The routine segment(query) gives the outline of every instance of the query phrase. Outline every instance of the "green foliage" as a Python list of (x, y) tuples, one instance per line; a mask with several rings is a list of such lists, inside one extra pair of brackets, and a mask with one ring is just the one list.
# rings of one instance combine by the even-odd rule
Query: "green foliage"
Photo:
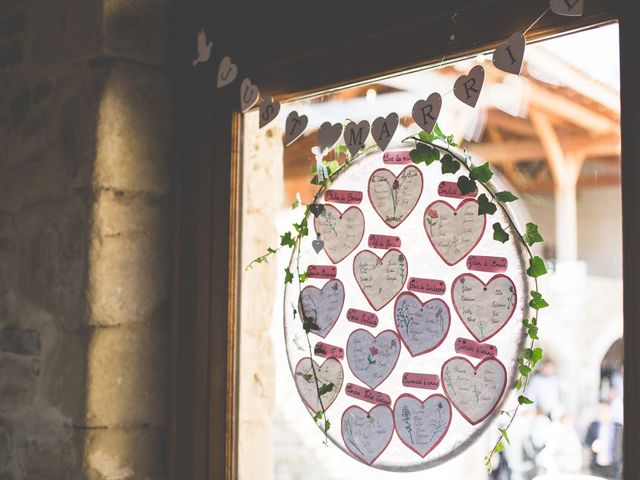
[(513, 194), (512, 192), (508, 191), (503, 191), (495, 193), (495, 196), (497, 200), (503, 203), (510, 202), (518, 200), (518, 197)]
[(313, 418), (315, 422), (317, 422), (321, 420), (323, 416), (324, 415), (322, 410), (318, 410), (314, 416)]
[(515, 383), (515, 389), (519, 391), (522, 387), (522, 379), (520, 378), (518, 378)]
[(457, 181), (457, 185), (461, 193), (465, 195), (475, 192), (477, 188), (476, 182), (467, 176), (464, 175), (459, 177)]
[(425, 144), (420, 143), (416, 145), (416, 148), (410, 151), (410, 156), (412, 160), (415, 164), (425, 163), (427, 166), (440, 159), (440, 152), (438, 148), (430, 146)]
[(333, 383), (329, 383), (327, 384), (323, 384), (318, 390), (318, 395), (321, 396), (332, 391), (334, 387), (334, 385)]
[(488, 199), (487, 195), (483, 193), (478, 198), (478, 215), (488, 214), (489, 215), (493, 215), (497, 210), (497, 206), (492, 202)]
[(532, 223), (527, 223), (526, 226), (525, 233), (523, 237), (525, 241), (529, 246), (533, 246), (536, 243), (544, 241), (543, 237), (539, 233), (537, 224)]
[(535, 256), (530, 259), (530, 265), (526, 272), (528, 276), (533, 277), (531, 278), (536, 278), (543, 275), (547, 273), (546, 265), (543, 259), (537, 256)]
[(494, 231), (493, 235), (493, 239), (502, 243), (504, 243), (509, 240), (510, 236), (509, 235), (503, 228), (499, 222), (497, 222), (493, 224), (493, 229)]
[(512, 445), (510, 443), (510, 440), (507, 433), (507, 430), (503, 428), (498, 428), (499, 432), (500, 431), (508, 445)]
[(295, 246), (296, 242), (296, 238), (293, 237), (291, 232), (289, 231), (288, 231), (284, 234), (280, 236), (280, 245), (283, 246), (291, 247)]
[(531, 369), (529, 366), (525, 365), (521, 365), (519, 366), (519, 370), (520, 374), (524, 377), (526, 377), (531, 373)]
[(537, 310), (548, 307), (550, 305), (546, 302), (547, 301), (543, 299), (542, 294), (536, 291), (531, 291), (531, 296), (532, 298), (529, 304), (533, 309)]
[(443, 175), (448, 173), (455, 174), (459, 170), (461, 166), (459, 162), (453, 159), (453, 156), (447, 152), (440, 160), (441, 164), (441, 171)]
[(303, 220), (298, 224), (293, 223), (293, 226), (296, 231), (298, 235), (298, 237), (303, 237), (308, 235), (308, 223), (306, 218)]
[(306, 281), (308, 278), (307, 273), (305, 272), (299, 274), (299, 282), (302, 283), (306, 282)]
[(472, 168), (470, 174), (470, 179), (478, 181), (484, 183), (489, 181), (493, 176), (493, 174), (491, 170), (488, 162), (480, 166)]
[(290, 270), (289, 267), (286, 267), (285, 270), (285, 277), (284, 282), (285, 284), (292, 283), (293, 281), (293, 274)]
[(521, 395), (518, 397), (518, 401), (520, 405), (526, 404), (527, 405), (533, 404), (533, 401), (523, 395)]
[(538, 327), (536, 323), (536, 319), (532, 317), (531, 322), (528, 318), (523, 318), (523, 323), (526, 329), (527, 329), (528, 335), (531, 340), (538, 340), (538, 336), (537, 335), (538, 331)]

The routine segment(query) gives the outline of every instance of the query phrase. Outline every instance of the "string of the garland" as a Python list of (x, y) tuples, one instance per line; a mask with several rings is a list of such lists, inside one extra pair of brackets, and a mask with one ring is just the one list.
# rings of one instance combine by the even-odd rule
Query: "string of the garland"
[[(414, 164), (440, 162), (442, 174), (456, 174), (463, 165), (469, 174), (459, 176), (457, 182), (458, 187), (463, 195), (475, 192), (479, 183), (490, 194), (491, 200), (484, 192), (478, 196), (478, 215), (493, 215), (499, 207), (508, 222), (507, 229), (513, 233), (526, 252), (529, 262), (526, 274), (533, 279), (534, 289), (530, 293), (529, 304), (535, 315), (521, 320), (527, 332), (529, 343), (517, 360), (519, 374), (514, 385), (518, 402), (514, 409), (500, 412), (510, 417), (506, 425), (498, 428), (499, 435), (494, 445), (485, 458), (486, 470), (491, 471), (493, 457), (505, 448), (504, 443), (510, 444), (508, 432), (521, 406), (534, 403), (525, 395), (532, 372), (542, 358), (543, 350), (534, 344), (538, 339), (539, 310), (549, 305), (539, 292), (538, 277), (547, 273), (544, 261), (533, 253), (531, 248), (534, 244), (544, 242), (535, 223), (527, 223), (525, 233), (521, 232), (505, 204), (519, 199), (509, 191), (495, 191), (489, 184), (493, 174), (488, 163), (474, 167), (467, 150), (461, 155), (451, 148), (458, 147), (452, 135), (445, 135), (436, 123), (432, 133), (422, 132), (417, 136), (407, 137), (404, 142), (413, 141), (416, 147), (409, 153)], [(347, 157), (341, 166), (336, 160), (324, 162), (328, 175), (323, 181), (319, 178), (315, 165), (313, 170), (316, 174), (310, 182), (320, 186), (310, 205), (306, 205), (302, 222), (293, 225), (294, 234), (290, 230), (281, 236), (280, 245), (276, 248), (269, 247), (266, 253), (252, 261), (246, 268), (250, 270), (256, 263), (265, 263), (283, 247), (296, 248), (296, 273), (300, 295), (302, 283), (307, 280), (306, 273), (300, 271), (300, 249), (302, 239), (309, 234), (307, 220), (311, 206), (315, 204), (336, 176), (349, 167), (356, 158), (377, 147), (373, 146), (361, 150), (352, 158)], [(313, 354), (309, 334), (316, 326), (312, 318), (306, 315), (299, 304), (300, 314), (305, 334), (320, 408), (313, 417), (316, 422), (324, 420), (322, 427), (326, 446), (330, 425), (321, 397), (334, 389), (332, 384), (320, 385), (313, 361)], [(502, 243), (507, 242), (511, 237), (499, 221), (493, 224), (493, 239)], [(294, 276), (289, 267), (285, 268), (285, 284), (292, 283)], [(346, 147), (340, 144), (334, 152), (346, 154)], [(298, 310), (293, 306), (294, 319)], [(300, 206), (297, 200), (293, 207)]]

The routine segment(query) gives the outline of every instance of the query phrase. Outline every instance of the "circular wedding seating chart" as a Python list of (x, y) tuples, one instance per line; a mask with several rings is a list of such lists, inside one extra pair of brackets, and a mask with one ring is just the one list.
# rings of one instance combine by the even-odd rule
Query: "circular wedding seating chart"
[[(364, 155), (337, 177), (308, 215), (309, 233), (294, 252), (290, 268), (295, 274), (297, 261), (308, 279), (300, 285), (295, 281), (285, 289), (285, 337), (290, 366), (300, 397), (313, 417), (323, 404), (331, 424), (329, 439), (349, 455), (370, 466), (390, 471), (414, 471), (437, 465), (462, 452), (489, 425), (514, 381), (516, 360), (524, 338), (521, 320), (527, 313), (528, 282), (522, 248), (513, 238), (504, 244), (492, 240), (492, 223), (509, 223), (501, 210), (491, 216), (478, 215), (477, 197), (484, 189), (464, 197), (456, 187), (457, 175), (441, 175), (439, 161), (429, 166), (412, 164), (407, 150)], [(311, 358), (306, 342), (303, 322), (310, 326)]]

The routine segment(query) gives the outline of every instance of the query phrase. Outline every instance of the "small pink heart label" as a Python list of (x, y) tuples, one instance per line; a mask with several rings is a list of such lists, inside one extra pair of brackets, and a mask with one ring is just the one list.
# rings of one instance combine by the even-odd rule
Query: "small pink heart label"
[(408, 264), (406, 258), (402, 252), (396, 249), (391, 249), (381, 258), (369, 250), (360, 251), (354, 258), (353, 269), (355, 278), (358, 284), (370, 305), (377, 311), (387, 304), (402, 290), (408, 275)]
[(364, 329), (357, 329), (352, 332), (347, 341), (346, 354), (348, 364), (354, 375), (373, 390), (387, 378), (395, 367), (400, 353), (400, 341), (393, 330), (385, 330), (375, 337)]
[(392, 438), (394, 427), (393, 412), (387, 405), (378, 405), (367, 411), (358, 406), (353, 405), (344, 411), (341, 421), (341, 433), (346, 448), (353, 456), (368, 465), (373, 464), (378, 457), (382, 454), (389, 444)]
[(415, 208), (423, 189), (423, 178), (420, 169), (412, 165), (406, 167), (401, 173), (396, 176), (390, 170), (382, 168), (374, 171), (369, 179), (368, 192), (372, 206), (384, 222), (391, 228), (395, 228), (403, 222)]
[(364, 217), (361, 210), (357, 207), (349, 207), (342, 214), (335, 206), (326, 203), (322, 212), (318, 216), (314, 218), (314, 227), (316, 232), (323, 241), (325, 252), (331, 261), (335, 264), (339, 263), (358, 247), (363, 237), (365, 225)]
[(416, 295), (410, 292), (403, 292), (396, 299), (394, 307), (394, 316), (395, 324), (401, 339), (413, 357), (435, 350), (445, 339), (450, 327), (450, 311), (446, 303), (440, 299), (433, 299), (423, 303)]
[(302, 321), (311, 325), (311, 332), (325, 338), (337, 321), (343, 307), (345, 294), (343, 285), (340, 280), (334, 279), (329, 281), (320, 289), (313, 286), (308, 286), (303, 289), (300, 295), (299, 304), (300, 316)]
[(507, 323), (514, 314), (517, 302), (516, 288), (512, 280), (507, 276), (500, 274), (494, 276), (486, 284), (473, 274), (462, 274), (455, 279), (452, 286), (452, 299), (454, 307), (468, 331), (480, 342), (484, 342), (498, 333)]
[[(339, 361), (334, 358), (329, 358), (320, 366), (313, 360), (308, 357), (300, 359), (295, 368), (295, 380), (296, 386), (301, 397), (305, 404), (314, 414), (322, 409), (318, 397), (318, 387), (325, 392), (320, 397), (325, 410), (329, 408), (338, 396), (342, 386), (344, 378), (344, 374), (342, 366)], [(316, 387), (316, 378), (318, 384)]]
[(426, 208), (424, 216), (424, 227), (430, 242), (440, 257), (449, 265), (453, 265), (457, 263), (470, 253), (480, 240), (484, 232), (486, 224), (486, 215), (478, 215), (478, 202), (474, 199), (469, 198), (462, 201), (457, 208), (453, 208), (448, 202), (438, 200), (432, 203)]
[(504, 365), (497, 359), (487, 357), (475, 366), (464, 357), (452, 357), (443, 364), (441, 376), (443, 389), (452, 404), (469, 423), (475, 425), (483, 421), (495, 410), (505, 391), (507, 377)]
[(439, 444), (447, 433), (451, 422), (452, 412), (450, 403), (442, 394), (435, 394), (422, 401), (410, 394), (401, 394), (394, 404), (394, 421), (396, 430), (401, 441), (409, 448), (423, 458)]

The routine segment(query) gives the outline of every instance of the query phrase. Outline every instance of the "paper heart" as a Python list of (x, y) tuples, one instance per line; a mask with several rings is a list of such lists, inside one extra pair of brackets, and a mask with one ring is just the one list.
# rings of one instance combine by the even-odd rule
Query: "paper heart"
[(470, 71), (469, 74), (460, 76), (454, 83), (454, 95), (462, 102), (472, 107), (475, 107), (481, 92), (485, 74), (483, 67), (479, 65), (475, 65)]
[(260, 105), (259, 120), (259, 128), (262, 128), (275, 119), (278, 115), (281, 107), (279, 102), (271, 97), (266, 97)]
[(500, 274), (494, 276), (486, 284), (473, 274), (462, 274), (455, 279), (451, 288), (453, 305), (465, 326), (477, 341), (483, 342), (497, 334), (507, 323), (514, 314), (517, 303), (517, 292), (513, 281), (507, 276)]
[(230, 57), (226, 56), (221, 59), (218, 71), (217, 84), (217, 88), (221, 88), (231, 83), (237, 78), (238, 68), (236, 64), (232, 63)]
[(330, 260), (335, 264), (339, 263), (358, 247), (363, 237), (365, 228), (364, 217), (361, 210), (355, 206), (350, 207), (342, 213), (332, 205), (325, 204), (324, 209), (319, 216), (314, 219), (314, 227), (317, 235), (323, 239), (325, 251)]
[(377, 117), (372, 124), (371, 131), (374, 141), (383, 152), (389, 144), (399, 124), (399, 117), (397, 113), (389, 113), (386, 118), (384, 117)]
[(286, 121), (285, 142), (285, 146), (289, 145), (299, 138), (304, 132), (307, 126), (308, 122), (308, 117), (305, 115), (300, 115), (295, 111), (291, 111), (287, 117)]
[(475, 425), (483, 421), (495, 410), (505, 391), (507, 377), (505, 367), (498, 359), (487, 357), (474, 367), (472, 363), (463, 357), (452, 357), (443, 364), (441, 374), (443, 390), (453, 405), (468, 422)]
[(394, 320), (400, 337), (412, 356), (423, 354), (431, 351), (438, 347), (445, 339), (449, 331), (451, 317), (449, 308), (445, 302), (440, 299), (433, 299), (423, 303), (413, 292), (403, 292), (396, 299), (394, 306)]
[(387, 405), (379, 405), (375, 406), (367, 412), (358, 406), (353, 405), (345, 410), (341, 419), (341, 433), (346, 449), (355, 457), (370, 466), (382, 454), (389, 444), (392, 438), (394, 428), (393, 413)]
[(343, 129), (342, 124), (338, 123), (332, 125), (330, 122), (323, 122), (318, 130), (317, 137), (318, 145), (321, 151), (328, 149), (332, 149), (338, 141), (342, 133)]
[(320, 289), (313, 286), (308, 286), (303, 289), (300, 295), (299, 306), (301, 321), (312, 323), (311, 332), (325, 338), (337, 321), (343, 307), (345, 294), (343, 285), (341, 281), (336, 279), (331, 279)]
[(422, 401), (410, 394), (405, 393), (399, 396), (394, 405), (393, 411), (395, 427), (399, 438), (405, 445), (423, 458), (439, 444), (446, 434), (451, 422), (452, 412), (450, 403), (442, 394), (435, 394)]
[(370, 125), (365, 119), (357, 124), (353, 122), (348, 123), (344, 130), (344, 141), (352, 157), (354, 157), (364, 145), (370, 131)]
[(559, 15), (568, 16), (580, 16), (583, 14), (584, 6), (584, 0), (550, 0), (550, 7), (553, 12)]
[(415, 208), (423, 189), (423, 178), (420, 169), (410, 164), (396, 177), (390, 170), (382, 168), (375, 170), (369, 178), (368, 187), (368, 193), (372, 206), (384, 222), (391, 228), (395, 228), (403, 222)]
[(521, 33), (517, 32), (510, 36), (506, 44), (498, 46), (494, 52), (492, 61), (495, 67), (508, 73), (512, 73), (518, 75), (520, 74), (523, 62), (526, 43), (525, 36)]
[(449, 265), (453, 265), (457, 263), (470, 253), (480, 240), (484, 232), (486, 224), (486, 215), (478, 215), (478, 203), (475, 199), (469, 198), (462, 201), (455, 210), (448, 202), (440, 200), (433, 202), (426, 208), (424, 216), (424, 226), (430, 242), (440, 257)]
[(317, 217), (322, 214), (323, 211), (324, 213), (325, 208), (323, 204), (313, 203), (314, 204), (310, 205), (309, 209), (314, 216)]
[(334, 358), (329, 358), (320, 366), (313, 360), (306, 356), (299, 361), (294, 370), (294, 374), (296, 386), (301, 397), (305, 404), (314, 414), (322, 409), (318, 397), (318, 390), (314, 376), (314, 368), (319, 388), (333, 384), (332, 388), (321, 395), (322, 405), (326, 411), (335, 400), (339, 394), (344, 380), (344, 374), (342, 366), (339, 361)]
[(412, 109), (412, 117), (418, 126), (427, 133), (431, 133), (439, 116), (442, 104), (442, 98), (440, 94), (436, 92), (430, 94), (426, 101), (424, 100), (418, 100), (414, 105)]
[(400, 352), (400, 341), (396, 333), (391, 330), (385, 330), (375, 337), (364, 329), (356, 329), (350, 335), (347, 341), (346, 355), (349, 366), (354, 376), (373, 389), (379, 385), (390, 375), (398, 360)]
[(312, 247), (316, 253), (319, 253), (324, 247), (324, 241), (321, 239), (314, 239), (312, 242)]
[(243, 113), (253, 107), (258, 101), (259, 97), (259, 91), (257, 86), (253, 84), (250, 79), (246, 78), (241, 82), (240, 95), (240, 108)]
[(354, 259), (353, 268), (354, 276), (357, 282), (370, 305), (377, 311), (386, 305), (402, 290), (408, 275), (408, 263), (405, 256), (398, 249), (391, 249), (381, 258), (369, 250), (365, 250), (357, 254)]

